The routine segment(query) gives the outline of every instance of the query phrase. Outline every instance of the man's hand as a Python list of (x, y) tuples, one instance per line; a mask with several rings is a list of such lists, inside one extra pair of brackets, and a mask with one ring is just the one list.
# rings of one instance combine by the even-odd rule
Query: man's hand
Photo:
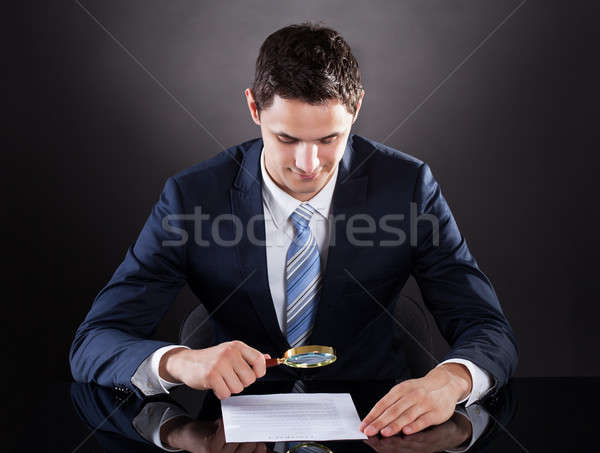
[(178, 417), (165, 423), (161, 428), (160, 433), (161, 442), (174, 449), (179, 449), (195, 453), (220, 453), (224, 452), (231, 453), (267, 453), (273, 451), (266, 447), (266, 443), (226, 443), (222, 418), (213, 422), (194, 420), (183, 417)]
[(404, 436), (396, 436), (389, 438), (372, 437), (364, 441), (368, 445), (374, 450), (379, 453), (426, 453), (444, 451), (456, 448), (465, 444), (472, 436), (472, 426), (470, 420), (457, 412), (455, 412), (453, 416), (446, 422), (412, 435)]
[(373, 408), (361, 423), (360, 428), (367, 436), (373, 436), (380, 432), (384, 436), (393, 436), (401, 431), (405, 434), (411, 434), (422, 430), (429, 426), (443, 423), (451, 417), (457, 402), (464, 398), (471, 392), (472, 382), (468, 369), (464, 365), (453, 363), (447, 363), (433, 369), (423, 378), (407, 380), (393, 387)]
[(171, 382), (181, 382), (195, 389), (211, 389), (220, 400), (227, 398), (232, 394), (242, 392), (244, 388), (252, 384), (266, 373), (266, 359), (270, 358), (269, 354), (264, 354), (240, 341), (230, 341), (209, 348), (196, 350), (181, 348), (175, 348), (164, 354), (159, 365), (159, 374), (161, 378)]

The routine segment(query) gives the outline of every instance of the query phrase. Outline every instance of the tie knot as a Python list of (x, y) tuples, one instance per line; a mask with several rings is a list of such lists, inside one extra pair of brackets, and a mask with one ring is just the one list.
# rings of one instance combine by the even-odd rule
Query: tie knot
[(296, 209), (290, 216), (292, 222), (297, 229), (303, 229), (307, 228), (312, 217), (315, 212), (315, 210), (310, 204), (306, 203), (301, 203)]

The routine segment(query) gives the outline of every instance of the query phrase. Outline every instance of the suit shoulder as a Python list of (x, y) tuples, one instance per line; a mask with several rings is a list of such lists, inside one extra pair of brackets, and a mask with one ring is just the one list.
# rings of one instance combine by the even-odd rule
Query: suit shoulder
[(423, 161), (411, 155), (371, 139), (355, 134), (352, 137), (353, 143), (353, 147), (362, 154), (369, 156), (377, 157), (375, 159), (384, 165), (391, 165), (395, 167), (400, 166), (406, 167), (408, 169), (418, 170), (424, 163)]

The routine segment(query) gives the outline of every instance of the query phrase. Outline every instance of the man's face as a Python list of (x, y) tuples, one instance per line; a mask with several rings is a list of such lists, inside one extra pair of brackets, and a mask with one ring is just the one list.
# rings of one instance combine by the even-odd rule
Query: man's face
[(327, 104), (313, 105), (294, 99), (284, 99), (276, 95), (271, 106), (261, 111), (260, 116), (253, 109), (254, 102), (250, 90), (246, 90), (249, 106), (255, 123), (260, 125), (264, 146), (265, 166), (270, 176), (280, 188), (298, 200), (305, 201), (310, 199), (320, 191), (330, 179), (343, 155), (351, 126), (356, 115), (352, 116), (338, 100), (329, 100)]

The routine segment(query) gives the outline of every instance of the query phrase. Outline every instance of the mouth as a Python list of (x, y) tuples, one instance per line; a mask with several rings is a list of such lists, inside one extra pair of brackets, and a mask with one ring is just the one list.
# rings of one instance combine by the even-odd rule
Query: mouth
[(312, 180), (316, 178), (319, 175), (320, 171), (316, 171), (312, 173), (308, 174), (309, 173), (300, 173), (296, 171), (293, 170), (291, 171), (303, 180)]

